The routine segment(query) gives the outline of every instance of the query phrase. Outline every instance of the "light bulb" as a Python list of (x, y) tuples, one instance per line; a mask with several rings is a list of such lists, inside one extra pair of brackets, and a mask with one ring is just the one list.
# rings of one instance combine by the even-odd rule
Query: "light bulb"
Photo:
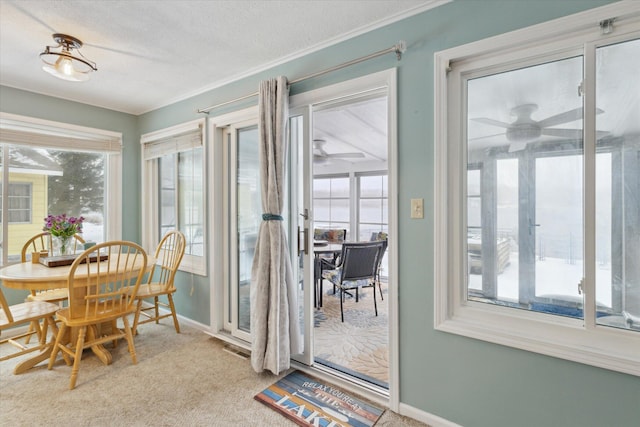
[(64, 56), (60, 56), (53, 65), (47, 64), (43, 65), (43, 70), (61, 79), (69, 81), (85, 81), (89, 78), (88, 74), (76, 71), (74, 67), (72, 59)]
[(55, 67), (58, 71), (59, 72), (67, 76), (71, 76), (74, 74), (74, 70), (72, 62), (69, 58), (64, 57), (60, 57), (56, 63)]

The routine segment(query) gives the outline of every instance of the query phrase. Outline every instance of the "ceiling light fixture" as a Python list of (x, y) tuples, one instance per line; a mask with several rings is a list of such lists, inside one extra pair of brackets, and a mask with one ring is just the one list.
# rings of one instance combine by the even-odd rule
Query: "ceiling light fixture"
[[(56, 46), (47, 46), (40, 56), (45, 65), (43, 65), (43, 70), (58, 78), (69, 81), (85, 81), (89, 79), (89, 74), (97, 69), (96, 63), (85, 58), (79, 50), (84, 44), (78, 39), (68, 35), (56, 33), (51, 37), (59, 44)], [(72, 53), (73, 49), (76, 49), (77, 56)], [(60, 49), (58, 52), (54, 49)]]

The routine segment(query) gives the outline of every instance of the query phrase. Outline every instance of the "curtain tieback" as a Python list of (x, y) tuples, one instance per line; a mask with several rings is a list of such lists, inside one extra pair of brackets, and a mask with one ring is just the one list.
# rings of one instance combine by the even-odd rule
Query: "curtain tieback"
[(278, 221), (283, 221), (283, 217), (280, 215), (265, 213), (267, 214), (262, 214), (262, 219), (265, 221), (277, 220)]

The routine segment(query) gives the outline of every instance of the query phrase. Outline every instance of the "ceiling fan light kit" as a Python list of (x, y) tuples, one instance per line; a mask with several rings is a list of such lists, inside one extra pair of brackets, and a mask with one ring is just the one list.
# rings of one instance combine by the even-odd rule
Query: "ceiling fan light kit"
[[(46, 46), (44, 51), (39, 56), (44, 63), (43, 70), (52, 75), (58, 78), (69, 81), (87, 81), (91, 72), (97, 71), (96, 63), (84, 57), (79, 49), (84, 45), (78, 38), (64, 34), (56, 33), (52, 36), (57, 45), (55, 46)], [(76, 49), (75, 56), (73, 50)]]

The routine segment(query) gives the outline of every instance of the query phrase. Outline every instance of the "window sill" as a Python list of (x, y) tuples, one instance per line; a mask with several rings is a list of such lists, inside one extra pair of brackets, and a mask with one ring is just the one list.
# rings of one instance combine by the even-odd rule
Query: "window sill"
[(600, 325), (588, 329), (584, 327), (582, 320), (528, 312), (512, 313), (513, 309), (500, 307), (479, 307), (474, 303), (458, 307), (454, 315), (439, 322), (436, 320), (436, 330), (455, 334), (576, 362), (633, 375), (640, 376), (640, 338), (637, 331), (612, 328)]
[(207, 271), (206, 266), (204, 262), (204, 257), (197, 257), (203, 259), (195, 261), (190, 259), (185, 255), (180, 266), (178, 270), (185, 273), (194, 274), (202, 276), (207, 276)]

